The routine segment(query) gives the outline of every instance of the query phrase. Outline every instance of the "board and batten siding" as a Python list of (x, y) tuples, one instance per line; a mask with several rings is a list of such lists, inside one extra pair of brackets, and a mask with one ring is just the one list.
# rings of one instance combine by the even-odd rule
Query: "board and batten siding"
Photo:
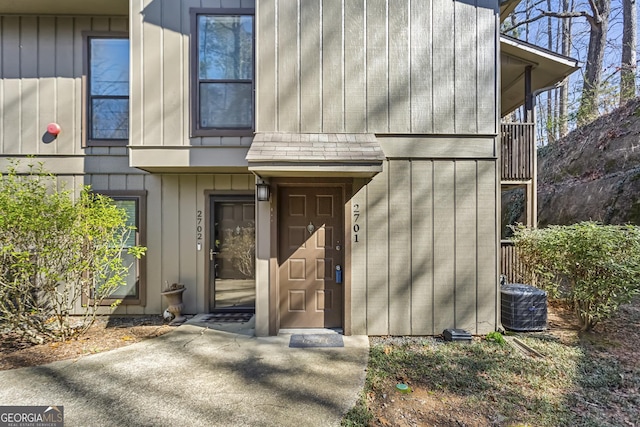
[(496, 134), (498, 119), (497, 105), (498, 1), (491, 0), (263, 0), (256, 4), (256, 60), (257, 64), (256, 109), (256, 131), (261, 132), (363, 132), (401, 134)]
[(130, 0), (131, 82), (130, 140), (132, 145), (168, 147), (175, 146), (251, 146), (252, 137), (190, 137), (190, 53), (191, 21), (190, 10), (199, 8), (214, 9), (225, 8), (238, 9), (255, 7), (255, 0)]
[[(148, 249), (142, 260), (146, 265), (146, 302), (142, 305), (119, 305), (114, 314), (131, 315), (160, 314), (168, 306), (161, 294), (165, 281), (169, 283), (179, 282), (185, 284), (188, 290), (184, 292), (185, 314), (193, 314), (208, 311), (207, 276), (208, 260), (205, 243), (205, 234), (210, 232), (205, 216), (208, 210), (209, 199), (205, 196), (206, 192), (223, 194), (254, 191), (255, 177), (249, 174), (150, 174), (133, 169), (126, 173), (116, 173), (121, 159), (107, 155), (98, 157), (114, 171), (79, 175), (55, 175), (58, 187), (79, 192), (83, 185), (90, 185), (96, 192), (119, 191), (146, 191), (146, 245)], [(197, 211), (202, 212), (202, 240), (197, 239)], [(107, 314), (112, 312), (107, 306), (100, 313)], [(80, 313), (82, 309), (79, 305), (76, 312)], [(201, 246), (200, 252), (197, 245), (200, 240)]]
[[(206, 305), (208, 301), (205, 279), (208, 266), (204, 233), (210, 232), (204, 216), (208, 209), (209, 200), (205, 196), (205, 192), (242, 192), (253, 191), (255, 184), (255, 176), (248, 174), (155, 174), (137, 173), (127, 174), (92, 174), (87, 176), (87, 182), (95, 191), (106, 191), (125, 190), (138, 191), (143, 190), (147, 192), (146, 236), (148, 251), (144, 258), (147, 268), (146, 287), (146, 302), (145, 306), (121, 305), (115, 313), (128, 314), (159, 314), (168, 306), (161, 294), (165, 281), (170, 284), (175, 282), (184, 283), (188, 289), (184, 292), (185, 312), (191, 314), (208, 311)], [(197, 245), (197, 211), (203, 212), (203, 233), (200, 252)]]
[[(82, 33), (86, 31), (128, 31), (128, 17), (66, 17), (44, 16), (0, 16), (0, 153), (7, 155), (32, 155), (41, 156), (82, 155), (82, 107), (85, 101), (82, 92), (82, 84), (84, 53)], [(42, 137), (49, 122), (57, 122), (63, 129), (57, 139), (50, 143), (42, 143)]]
[(384, 171), (367, 183), (357, 179), (350, 204), (352, 212), (357, 206), (360, 216), (351, 220), (358, 225), (358, 242), (352, 242), (352, 333), (374, 335), (438, 335), (446, 328), (461, 328), (476, 334), (486, 333), (496, 328), (497, 268), (496, 208), (496, 161), (492, 159), (441, 159), (393, 159), (385, 162)]
[(251, 0), (132, 0), (130, 4), (131, 52), (131, 145), (152, 146), (250, 146), (252, 137), (190, 137), (190, 64), (191, 8), (255, 8), (256, 60), (256, 132), (363, 132), (405, 134), (496, 134), (498, 118), (497, 107), (498, 4), (497, 0), (262, 0), (258, 2)]

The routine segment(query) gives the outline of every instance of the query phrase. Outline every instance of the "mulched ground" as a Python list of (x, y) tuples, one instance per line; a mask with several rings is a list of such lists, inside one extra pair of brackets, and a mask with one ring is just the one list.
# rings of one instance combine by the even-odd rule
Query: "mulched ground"
[(163, 322), (162, 316), (147, 316), (143, 317), (115, 318), (108, 319), (99, 317), (85, 335), (63, 342), (56, 342), (37, 345), (17, 341), (14, 336), (7, 334), (0, 334), (0, 370), (6, 370), (39, 365), (61, 360), (76, 359), (88, 355), (102, 352), (129, 345), (133, 343), (160, 336), (175, 329)]

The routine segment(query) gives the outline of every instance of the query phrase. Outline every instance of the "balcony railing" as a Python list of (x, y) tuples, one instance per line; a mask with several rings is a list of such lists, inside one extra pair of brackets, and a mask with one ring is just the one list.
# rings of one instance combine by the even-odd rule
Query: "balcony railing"
[(506, 276), (507, 282), (510, 283), (517, 283), (519, 279), (518, 271), (520, 271), (519, 261), (514, 243), (508, 240), (501, 240), (501, 275)]
[(501, 176), (503, 181), (525, 181), (534, 178), (535, 134), (535, 124), (531, 123), (502, 123), (501, 128)]

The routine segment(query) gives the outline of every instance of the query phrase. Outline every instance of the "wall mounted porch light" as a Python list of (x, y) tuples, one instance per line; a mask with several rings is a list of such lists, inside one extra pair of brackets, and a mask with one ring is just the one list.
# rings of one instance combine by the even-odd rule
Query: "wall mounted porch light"
[(259, 179), (257, 185), (256, 183), (256, 188), (257, 200), (260, 201), (269, 201), (270, 197), (270, 184), (261, 179)]

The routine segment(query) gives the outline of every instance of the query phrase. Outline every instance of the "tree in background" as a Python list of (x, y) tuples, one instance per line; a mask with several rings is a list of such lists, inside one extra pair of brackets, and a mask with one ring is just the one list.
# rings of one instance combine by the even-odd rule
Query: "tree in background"
[(636, 96), (636, 56), (637, 38), (636, 34), (637, 28), (637, 8), (635, 0), (622, 0), (623, 6), (623, 26), (622, 49), (620, 72), (620, 105), (622, 105)]
[[(558, 127), (558, 137), (562, 137), (568, 133), (569, 129), (568, 116), (569, 118), (569, 78), (566, 78), (562, 83), (559, 89), (559, 97), (558, 114), (557, 118), (559, 126)], [(572, 21), (569, 19), (561, 19), (561, 53), (565, 56), (570, 56), (572, 40), (571, 25)], [(562, 12), (566, 13), (574, 8), (574, 1), (562, 0)]]
[(609, 24), (610, 4), (610, 0), (589, 0), (589, 5), (591, 9), (591, 14), (584, 12), (579, 12), (578, 16), (584, 16), (587, 20), (590, 26), (590, 32), (587, 59), (583, 80), (583, 84), (582, 95), (577, 120), (578, 126), (588, 123), (598, 117), (598, 100), (602, 78), (602, 72), (607, 34)]
[[(635, 53), (636, 49), (634, 37), (637, 31), (630, 28), (636, 25), (637, 8), (634, 0), (528, 0), (521, 2), (516, 10), (504, 23), (503, 30), (513, 36), (538, 45), (547, 47), (556, 52), (579, 59), (583, 66), (582, 73), (575, 73), (558, 89), (539, 94), (537, 118), (538, 122), (539, 140), (544, 144), (563, 136), (576, 125), (582, 125), (617, 107), (623, 99), (634, 98), (636, 74)], [(557, 19), (558, 25), (550, 25), (549, 18)]]

